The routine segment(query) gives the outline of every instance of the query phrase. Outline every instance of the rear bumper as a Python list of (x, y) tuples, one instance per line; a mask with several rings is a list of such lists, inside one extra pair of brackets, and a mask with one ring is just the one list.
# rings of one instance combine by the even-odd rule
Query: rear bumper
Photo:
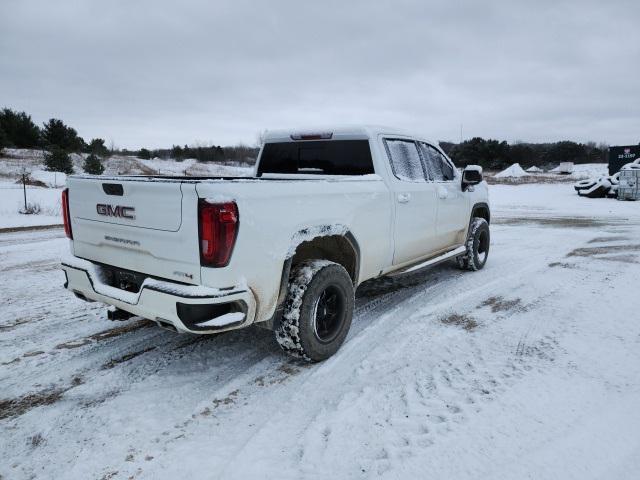
[(215, 333), (244, 327), (252, 323), (255, 317), (256, 305), (255, 297), (248, 288), (218, 289), (200, 286), (193, 286), (149, 279), (144, 282), (139, 292), (135, 293), (121, 290), (101, 282), (99, 273), (94, 264), (76, 257), (61, 264), (67, 279), (64, 287), (82, 298), (107, 304), (141, 317), (154, 321), (163, 326), (172, 325), (177, 331), (201, 334)]

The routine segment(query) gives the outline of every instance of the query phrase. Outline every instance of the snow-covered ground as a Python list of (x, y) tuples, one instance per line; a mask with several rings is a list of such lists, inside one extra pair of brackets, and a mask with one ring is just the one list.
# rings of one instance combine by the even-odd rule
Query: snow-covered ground
[(177, 175), (200, 176), (214, 175), (231, 176), (252, 176), (254, 172), (253, 168), (249, 167), (222, 165), (198, 162), (196, 159), (186, 159), (182, 161), (166, 160), (157, 158), (149, 160), (137, 160), (142, 164), (159, 175)]
[(41, 208), (41, 212), (36, 215), (30, 215), (20, 214), (19, 211), (24, 208), (24, 194), (22, 185), (9, 181), (0, 181), (0, 229), (19, 227), (43, 225), (60, 225), (62, 221), (60, 213), (61, 209), (61, 196), (62, 188), (52, 188), (27, 186), (27, 204), (38, 204)]
[(640, 271), (640, 202), (579, 198), (569, 185), (491, 186), (493, 217), (491, 254), (484, 271), (463, 273), (450, 264), (402, 278), (377, 280), (359, 288), (352, 330), (340, 352), (317, 366), (298, 363), (282, 355), (269, 331), (255, 328), (209, 337), (173, 334), (136, 319), (120, 323), (107, 322), (103, 305), (84, 303), (62, 290), (63, 277), (57, 262), (68, 246), (61, 230), (0, 234), (0, 476), (9, 479), (38, 478), (75, 479), (299, 478), (636, 479), (640, 470), (640, 333), (637, 294)]

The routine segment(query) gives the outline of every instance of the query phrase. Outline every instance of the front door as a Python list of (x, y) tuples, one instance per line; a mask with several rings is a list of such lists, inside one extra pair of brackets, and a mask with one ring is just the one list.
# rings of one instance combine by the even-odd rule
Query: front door
[(391, 180), (391, 188), (395, 207), (394, 250), (393, 265), (400, 265), (419, 259), (437, 251), (437, 209), (438, 203), (435, 183), (428, 181), (424, 164), (415, 141), (399, 138), (385, 138), (384, 142), (386, 151), (389, 157), (393, 173)]
[(453, 165), (436, 147), (420, 141), (419, 146), (426, 163), (428, 172), (435, 185), (438, 204), (437, 225), (437, 245), (442, 249), (462, 244), (465, 240), (464, 236), (469, 220), (469, 199), (461, 187), (461, 177)]

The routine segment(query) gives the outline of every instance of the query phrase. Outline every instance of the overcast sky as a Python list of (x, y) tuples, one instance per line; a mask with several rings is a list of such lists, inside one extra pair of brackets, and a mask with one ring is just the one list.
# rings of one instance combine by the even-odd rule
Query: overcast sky
[(389, 1), (305, 1), (23, 0), (0, 0), (0, 105), (29, 112), (38, 123), (57, 116), (72, 126), (85, 138), (102, 137), (122, 148), (155, 147), (198, 142), (220, 144), (255, 143), (260, 131), (269, 128), (366, 123), (383, 124), (410, 129), (432, 139), (455, 141), (473, 136), (525, 141), (570, 140), (627, 144), (640, 142), (640, 1)]

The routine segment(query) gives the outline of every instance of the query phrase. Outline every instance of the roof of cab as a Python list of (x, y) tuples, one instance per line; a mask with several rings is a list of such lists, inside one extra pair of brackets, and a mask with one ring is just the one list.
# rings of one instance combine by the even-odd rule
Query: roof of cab
[(292, 129), (287, 129), (267, 130), (263, 137), (265, 143), (296, 141), (290, 137), (297, 135), (307, 135), (331, 133), (331, 139), (335, 140), (338, 139), (346, 140), (351, 139), (365, 139), (374, 138), (381, 134), (404, 136), (415, 138), (423, 138), (419, 135), (414, 135), (409, 132), (397, 128), (384, 126), (370, 125), (350, 125), (345, 126), (327, 126)]

